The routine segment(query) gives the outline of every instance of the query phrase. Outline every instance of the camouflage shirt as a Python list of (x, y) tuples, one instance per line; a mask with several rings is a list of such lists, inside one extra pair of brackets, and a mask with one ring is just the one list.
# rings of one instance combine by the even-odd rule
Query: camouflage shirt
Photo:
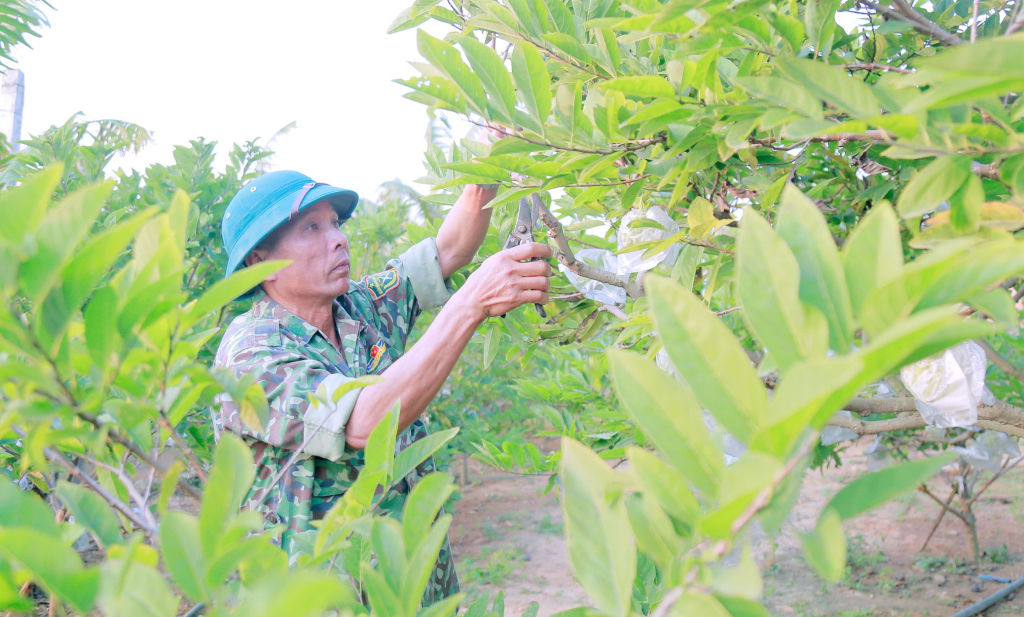
[[(334, 301), (335, 323), (342, 347), (338, 350), (322, 332), (258, 290), (250, 310), (234, 319), (225, 332), (216, 356), (215, 366), (231, 368), (237, 376), (253, 374), (266, 391), (271, 416), (263, 432), (255, 431), (241, 422), (238, 407), (227, 395), (219, 396), (212, 411), (215, 434), (227, 429), (242, 435), (253, 450), (257, 476), (243, 506), (263, 513), (267, 526), (284, 524), (281, 545), (291, 555), (295, 555), (294, 535), (312, 528), (309, 522), (321, 518), (354, 482), (364, 464), (364, 452), (346, 447), (344, 429), (360, 391), (349, 391), (332, 406), (310, 403), (310, 394), (318, 391), (327, 401), (339, 385), (359, 376), (382, 373), (404, 353), (409, 332), (418, 313), (447, 302), (452, 290), (442, 278), (435, 241), (431, 238), (412, 247), (398, 259), (391, 260), (384, 271), (351, 283), (349, 292)], [(447, 539), (424, 602), (431, 602), (459, 591)], [(385, 495), (380, 505), (391, 514), (400, 515), (405, 496), (420, 478), (434, 470), (430, 458)], [(398, 437), (396, 451), (400, 451), (427, 434), (422, 418), (417, 420)], [(306, 438), (311, 438), (300, 457), (275, 485), (269, 484)]]

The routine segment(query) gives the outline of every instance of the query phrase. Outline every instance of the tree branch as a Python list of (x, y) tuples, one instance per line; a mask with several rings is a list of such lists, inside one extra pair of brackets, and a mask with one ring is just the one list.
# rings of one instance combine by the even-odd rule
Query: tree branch
[[(1024, 438), (1024, 409), (1009, 404), (1002, 401), (996, 401), (993, 405), (979, 404), (978, 409), (978, 420), (973, 424), (987, 430), (993, 430)], [(868, 435), (923, 427), (927, 425), (918, 413), (909, 413), (891, 419), (871, 421), (836, 416), (830, 421), (831, 425), (847, 428), (861, 435)], [(894, 413), (917, 412), (913, 397), (901, 397), (902, 398), (880, 399), (860, 398), (852, 399), (843, 408), (862, 416), (878, 413)]]
[[(87, 474), (82, 473), (82, 471), (59, 452), (44, 446), (43, 452), (47, 459), (62, 466), (73, 476), (77, 478), (85, 485), (102, 497), (108, 503), (122, 514), (137, 527), (142, 530), (154, 540), (158, 534), (157, 529), (151, 526), (144, 521), (126, 504), (117, 497), (109, 492), (96, 481)], [(22, 438), (27, 438), (27, 432), (15, 425), (11, 425), (11, 429)], [(139, 505), (144, 508), (144, 503)]]
[(968, 523), (967, 519), (963, 513), (953, 508), (948, 504), (944, 502), (932, 493), (924, 483), (919, 488), (919, 490), (931, 498), (937, 503), (946, 511), (947, 511), (961, 519), (963, 522)]
[(641, 285), (623, 279), (611, 272), (590, 266), (584, 262), (576, 260), (560, 222), (548, 209), (541, 200), (539, 194), (533, 193), (530, 197), (540, 214), (540, 219), (550, 230), (549, 236), (555, 241), (557, 248), (556, 258), (571, 271), (580, 276), (625, 289), (627, 295), (634, 299), (644, 296), (644, 291)]
[(967, 42), (940, 27), (916, 11), (904, 0), (892, 0), (897, 10), (884, 5), (875, 3), (870, 0), (858, 0), (860, 4), (868, 7), (889, 18), (907, 22), (911, 24), (920, 32), (938, 40), (948, 45), (959, 45)]
[(1024, 371), (1015, 366), (1011, 362), (996, 351), (988, 342), (983, 339), (975, 339), (975, 342), (981, 346), (984, 350), (988, 359), (1007, 375), (1023, 383), (1024, 383)]

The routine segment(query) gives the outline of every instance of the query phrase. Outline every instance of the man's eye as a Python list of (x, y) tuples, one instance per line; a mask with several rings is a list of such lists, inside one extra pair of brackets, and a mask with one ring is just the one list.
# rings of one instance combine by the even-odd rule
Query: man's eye
[(308, 230), (313, 231), (317, 231), (318, 227), (316, 223), (310, 223), (307, 227)]
[(333, 223), (334, 227), (340, 229), (342, 222), (340, 219), (337, 219), (333, 221)]

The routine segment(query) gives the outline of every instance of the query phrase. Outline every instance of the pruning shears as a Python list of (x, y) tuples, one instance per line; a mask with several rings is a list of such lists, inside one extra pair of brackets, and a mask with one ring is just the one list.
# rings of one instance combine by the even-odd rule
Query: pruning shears
[[(502, 249), (509, 249), (525, 243), (531, 243), (535, 241), (533, 231), (534, 226), (538, 220), (542, 203), (539, 195), (535, 193), (520, 199), (517, 218)], [(546, 312), (541, 304), (534, 304), (538, 314), (543, 318), (547, 317)], [(537, 257), (529, 261), (537, 261)]]

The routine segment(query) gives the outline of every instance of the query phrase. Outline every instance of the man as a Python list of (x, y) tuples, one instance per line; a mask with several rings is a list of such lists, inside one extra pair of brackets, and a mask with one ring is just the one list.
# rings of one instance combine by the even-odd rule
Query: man
[[(282, 548), (295, 555), (294, 535), (310, 528), (353, 483), (364, 463), (362, 451), (373, 428), (400, 401), (398, 450), (427, 435), (420, 416), (444, 382), (477, 327), (489, 316), (501, 315), (523, 304), (548, 302), (551, 250), (542, 243), (525, 244), (493, 255), (453, 294), (448, 278), (470, 262), (479, 249), (488, 229), (491, 211), (483, 208), (497, 192), (492, 187), (468, 186), (443, 223), (435, 239), (424, 240), (388, 263), (386, 270), (357, 282), (349, 280), (349, 243), (341, 229), (359, 201), (354, 192), (313, 182), (308, 176), (292, 171), (277, 171), (251, 181), (232, 199), (223, 216), (222, 232), (229, 258), (227, 274), (265, 260), (290, 260), (290, 264), (264, 280), (253, 296), (252, 308), (230, 323), (218, 350), (214, 365), (231, 369), (239, 377), (250, 373), (264, 387), (270, 406), (270, 420), (262, 433), (253, 430), (241, 422), (238, 407), (229, 397), (221, 396), (214, 414), (214, 431), (231, 430), (243, 436), (252, 448), (258, 476), (243, 505), (262, 512), (267, 525), (283, 524)], [(423, 601), (427, 605), (459, 590), (447, 540)], [(383, 376), (385, 383), (348, 392), (330, 407), (309, 401), (314, 391), (327, 401), (341, 384), (368, 373)], [(404, 497), (421, 476), (434, 471), (430, 460), (391, 489), (381, 505), (399, 514)], [(406, 353), (407, 336), (419, 312), (444, 306), (417, 344)], [(295, 450), (308, 438), (304, 452), (276, 484), (270, 485)]]

